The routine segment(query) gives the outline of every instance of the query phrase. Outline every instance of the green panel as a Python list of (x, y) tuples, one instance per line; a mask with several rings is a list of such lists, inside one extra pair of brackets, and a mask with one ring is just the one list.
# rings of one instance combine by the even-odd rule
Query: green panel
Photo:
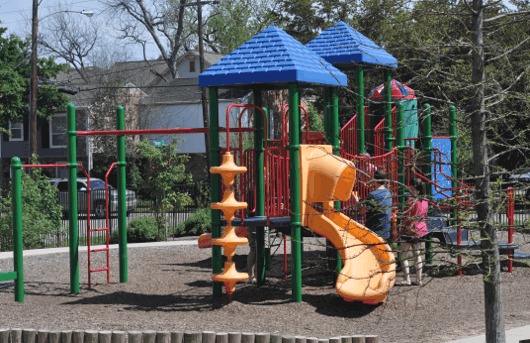
[[(403, 105), (404, 115), (404, 139), (411, 138), (418, 138), (419, 130), (418, 126), (417, 107), (417, 102), (416, 98), (411, 100), (403, 101), (400, 103)], [(408, 146), (415, 147), (414, 141), (404, 143)]]

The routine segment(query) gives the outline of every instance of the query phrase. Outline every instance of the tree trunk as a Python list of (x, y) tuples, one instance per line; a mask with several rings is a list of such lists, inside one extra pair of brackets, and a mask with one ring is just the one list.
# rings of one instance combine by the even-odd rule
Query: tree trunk
[(472, 59), (472, 82), (476, 90), (475, 96), (471, 101), (473, 154), (474, 170), (476, 181), (476, 192), (478, 202), (477, 209), (478, 221), (482, 239), (481, 244), (483, 264), (484, 268), (483, 274), (485, 306), (486, 338), (486, 343), (505, 343), (504, 318), (502, 300), (502, 290), (499, 253), (495, 228), (491, 223), (492, 217), (490, 203), (491, 191), (486, 129), (485, 90), (485, 64), (483, 26), (484, 5), (482, 0), (473, 0), (472, 29), (473, 54)]

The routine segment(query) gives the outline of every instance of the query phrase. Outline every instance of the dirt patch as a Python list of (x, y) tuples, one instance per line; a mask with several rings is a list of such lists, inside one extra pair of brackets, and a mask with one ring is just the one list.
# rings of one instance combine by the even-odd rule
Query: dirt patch
[[(69, 259), (66, 253), (26, 257), (24, 261), (25, 282), (25, 303), (14, 302), (13, 287), (0, 289), (1, 326), (6, 328), (120, 330), (155, 330), (241, 332), (264, 332), (311, 337), (326, 338), (344, 335), (371, 334), (379, 335), (381, 342), (442, 342), (477, 335), (484, 334), (484, 309), (482, 276), (469, 270), (464, 276), (454, 276), (451, 270), (444, 269), (426, 276), (424, 286), (394, 286), (386, 303), (377, 307), (345, 302), (336, 293), (324, 258), (325, 248), (322, 239), (309, 238), (304, 245), (303, 274), (303, 303), (291, 303), (291, 279), (283, 280), (283, 247), (273, 256), (272, 269), (268, 272), (266, 285), (259, 288), (251, 284), (239, 283), (233, 296), (234, 300), (229, 303), (226, 295), (217, 300), (212, 300), (211, 251), (198, 249), (194, 246), (179, 246), (132, 248), (128, 249), (129, 283), (119, 283), (118, 250), (111, 250), (111, 284), (106, 284), (106, 275), (99, 273), (92, 277), (95, 282), (92, 291), (87, 288), (87, 253), (80, 253), (81, 294), (73, 295), (69, 293)], [(518, 263), (513, 274), (503, 272), (503, 294), (505, 317), (507, 329), (530, 324), (530, 269), (526, 264)], [(247, 246), (239, 247), (235, 259), (239, 271), (245, 271)], [(12, 271), (12, 259), (0, 260), (0, 271)], [(103, 266), (105, 256), (101, 253), (94, 259), (93, 267)], [(435, 257), (438, 263), (455, 260), (446, 254), (440, 254)]]

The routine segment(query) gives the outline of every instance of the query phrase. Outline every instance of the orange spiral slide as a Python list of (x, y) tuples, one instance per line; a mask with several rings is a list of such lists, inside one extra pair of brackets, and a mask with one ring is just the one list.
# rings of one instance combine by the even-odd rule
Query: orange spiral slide
[[(300, 145), (300, 172), (302, 224), (314, 232), (329, 239), (340, 253), (344, 266), (336, 282), (336, 289), (339, 295), (346, 301), (361, 301), (368, 304), (376, 304), (384, 302), (395, 281), (395, 259), (390, 247), (384, 240), (375, 233), (341, 213), (333, 210), (333, 201), (347, 200), (350, 198), (355, 180), (355, 169), (352, 162), (333, 155), (331, 146)], [(319, 212), (312, 206), (316, 203), (323, 203), (323, 211)]]

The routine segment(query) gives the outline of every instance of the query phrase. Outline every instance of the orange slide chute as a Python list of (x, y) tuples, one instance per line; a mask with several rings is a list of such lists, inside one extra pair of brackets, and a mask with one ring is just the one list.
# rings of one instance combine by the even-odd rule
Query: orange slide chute
[[(341, 213), (333, 210), (333, 201), (341, 201), (348, 200), (351, 195), (355, 179), (355, 169), (352, 162), (341, 158), (332, 154), (332, 147), (325, 145), (300, 145), (300, 171), (302, 224), (312, 231), (327, 238), (338, 250), (342, 258), (344, 267), (341, 271), (336, 283), (336, 289), (339, 295), (346, 301), (361, 301), (368, 304), (377, 304), (385, 301), (389, 291), (394, 285), (396, 271), (395, 259), (390, 247), (382, 238), (372, 231)], [(314, 203), (323, 203), (324, 209), (322, 213), (316, 210), (312, 205)]]

